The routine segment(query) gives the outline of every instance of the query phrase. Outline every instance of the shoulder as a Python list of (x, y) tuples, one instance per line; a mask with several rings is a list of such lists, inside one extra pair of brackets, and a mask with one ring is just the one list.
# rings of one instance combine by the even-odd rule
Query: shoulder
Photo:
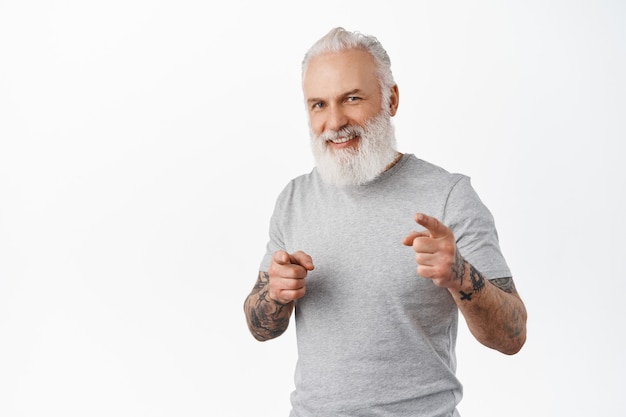
[(321, 180), (315, 168), (308, 173), (303, 174), (293, 178), (287, 182), (279, 193), (276, 200), (276, 206), (284, 208), (298, 202), (306, 205), (306, 200), (314, 199), (319, 193)]
[(305, 174), (300, 175), (295, 177), (288, 181), (282, 190), (280, 194), (281, 198), (299, 193), (317, 186), (315, 184), (319, 181), (319, 176), (315, 168), (313, 170)]
[(454, 173), (449, 171), (441, 166), (419, 158), (412, 154), (406, 154), (402, 168), (399, 173), (407, 181), (413, 182), (427, 189), (440, 191), (449, 190), (461, 183), (469, 184), (470, 180), (468, 176), (460, 173)]

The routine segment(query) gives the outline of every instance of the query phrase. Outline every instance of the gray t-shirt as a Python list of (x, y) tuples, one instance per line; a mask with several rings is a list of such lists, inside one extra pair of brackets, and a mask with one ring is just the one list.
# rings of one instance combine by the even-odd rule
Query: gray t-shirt
[(459, 416), (456, 407), (462, 396), (462, 385), (455, 376), (456, 366), (455, 349), (458, 321), (457, 307), (448, 291), (417, 275), (413, 249), (402, 244), (402, 239), (413, 230), (423, 230), (414, 220), (414, 213), (421, 212), (436, 217), (453, 230), (461, 254), (488, 279), (512, 276), (501, 253), (492, 216), (474, 191), (467, 176), (451, 173), (406, 153), (397, 164), (370, 183), (362, 186), (338, 187), (324, 183), (316, 171), (293, 179), (279, 195), (270, 223), (270, 237), (260, 269), (267, 272), (272, 252), (281, 249), (290, 252), (302, 250), (312, 257), (316, 269), (308, 274), (306, 295), (296, 302), (295, 316), (298, 351), (291, 417), (394, 416)]

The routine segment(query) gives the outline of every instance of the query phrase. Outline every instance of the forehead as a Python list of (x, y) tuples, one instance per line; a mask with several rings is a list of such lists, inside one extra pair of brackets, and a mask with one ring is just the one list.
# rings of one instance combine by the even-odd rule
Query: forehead
[(374, 59), (369, 53), (361, 50), (348, 50), (343, 52), (329, 53), (316, 56), (309, 61), (303, 80), (303, 87), (305, 98), (328, 98), (355, 90), (365, 91), (374, 93), (380, 90), (376, 74), (376, 67)]

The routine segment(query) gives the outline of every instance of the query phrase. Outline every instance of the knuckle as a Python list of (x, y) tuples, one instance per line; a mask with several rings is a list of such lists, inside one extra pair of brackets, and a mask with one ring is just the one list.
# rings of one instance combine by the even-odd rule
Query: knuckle
[(454, 253), (456, 248), (456, 244), (453, 241), (449, 240), (444, 240), (441, 244), (442, 249), (447, 253), (452, 254)]
[(447, 264), (441, 264), (437, 266), (435, 270), (435, 273), (437, 277), (441, 277), (445, 276), (449, 268)]
[(270, 267), (268, 269), (268, 273), (270, 277), (271, 278), (278, 275), (278, 269), (279, 269), (276, 263), (272, 262), (270, 265)]
[(454, 257), (452, 254), (448, 253), (447, 253), (443, 256), (442, 257), (442, 264), (441, 269), (446, 269), (451, 268), (454, 263)]

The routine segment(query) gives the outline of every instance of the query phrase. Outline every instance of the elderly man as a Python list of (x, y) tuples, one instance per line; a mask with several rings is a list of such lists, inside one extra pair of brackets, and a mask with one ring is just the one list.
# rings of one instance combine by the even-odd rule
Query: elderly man
[(302, 68), (302, 85), (310, 126), (312, 150), (317, 164), (311, 172), (291, 180), (279, 196), (270, 222), (269, 239), (256, 283), (243, 306), (251, 334), (260, 341), (276, 338), (286, 330), (294, 310), (298, 351), (291, 417), (388, 416), (458, 416), (457, 406), (462, 397), (462, 386), (455, 375), (455, 350), (459, 310), (476, 339), (486, 346), (511, 355), (522, 348), (526, 337), (526, 309), (514, 286), (511, 272), (500, 250), (493, 217), (474, 191), (467, 176), (450, 173), (411, 154), (398, 152), (391, 118), (397, 114), (400, 93), (392, 75), (389, 57), (376, 38), (336, 27), (314, 44), (304, 57)]

